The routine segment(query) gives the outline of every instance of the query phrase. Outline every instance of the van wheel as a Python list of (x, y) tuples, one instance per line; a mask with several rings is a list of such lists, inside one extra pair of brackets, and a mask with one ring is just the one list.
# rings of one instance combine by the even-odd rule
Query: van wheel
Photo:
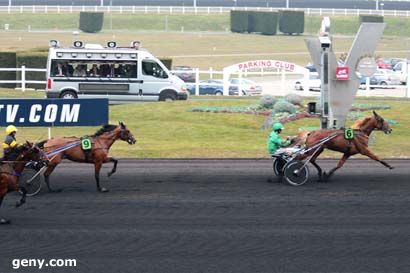
[(177, 98), (176, 94), (175, 94), (171, 92), (166, 92), (162, 94), (161, 94), (159, 98), (160, 101), (173, 101), (177, 99)]
[(60, 94), (60, 98), (65, 99), (74, 99), (78, 98), (77, 94), (73, 91), (64, 91)]
[(218, 91), (214, 94), (217, 96), (221, 96), (224, 94), (220, 91)]

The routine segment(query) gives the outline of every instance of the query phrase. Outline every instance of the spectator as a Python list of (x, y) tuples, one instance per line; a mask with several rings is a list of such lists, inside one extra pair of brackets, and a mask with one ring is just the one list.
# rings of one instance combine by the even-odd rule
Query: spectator
[(63, 62), (63, 68), (65, 69), (66, 73), (67, 76), (69, 77), (73, 75), (74, 69), (72, 65), (67, 63), (66, 61), (64, 64)]
[(120, 64), (115, 70), (115, 75), (116, 73), (117, 77), (126, 77), (127, 73), (126, 67), (122, 64)]
[(82, 65), (78, 64), (73, 73), (73, 76), (76, 77), (86, 77), (87, 75), (86, 70), (84, 65)]
[(57, 76), (66, 76), (67, 72), (66, 68), (64, 67), (62, 63), (58, 62), (56, 68), (55, 66), (54, 75)]
[(90, 69), (88, 74), (90, 75), (88, 76), (94, 77), (98, 77), (100, 76), (100, 72), (98, 67), (97, 64), (93, 64), (91, 69)]
[(109, 64), (101, 64), (100, 67), (100, 73), (102, 76), (103, 77), (109, 77), (110, 73), (110, 68)]

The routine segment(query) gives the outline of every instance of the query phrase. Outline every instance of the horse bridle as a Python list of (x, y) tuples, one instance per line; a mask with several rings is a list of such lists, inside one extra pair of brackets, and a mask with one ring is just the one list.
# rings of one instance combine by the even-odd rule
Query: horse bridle
[[(125, 141), (130, 144), (134, 143), (133, 142), (133, 141), (129, 135), (130, 134), (127, 134), (125, 130), (127, 129), (125, 128), (121, 128), (121, 130), (120, 139)], [(134, 140), (135, 142), (135, 139)]]

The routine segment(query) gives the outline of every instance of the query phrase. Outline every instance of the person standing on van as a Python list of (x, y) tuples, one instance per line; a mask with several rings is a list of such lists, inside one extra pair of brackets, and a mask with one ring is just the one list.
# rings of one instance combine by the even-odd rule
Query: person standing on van
[(139, 41), (134, 41), (132, 47), (137, 50), (139, 50), (141, 47), (141, 42)]

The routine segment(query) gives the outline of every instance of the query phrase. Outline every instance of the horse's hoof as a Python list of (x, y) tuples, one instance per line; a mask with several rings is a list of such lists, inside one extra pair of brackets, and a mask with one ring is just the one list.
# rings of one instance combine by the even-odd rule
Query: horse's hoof
[(16, 205), (16, 209), (17, 208), (24, 204), (26, 202), (24, 201), (17, 201), (15, 207)]
[(49, 189), (49, 192), (52, 193), (59, 193), (63, 191), (64, 190), (60, 188), (60, 189), (53, 190)]
[(109, 178), (111, 176), (116, 172), (110, 172), (107, 174)]
[(10, 222), (12, 221), (8, 220), (2, 218), (1, 220), (0, 218), (0, 225), (4, 225), (12, 223)]
[(389, 169), (392, 170), (395, 168), (391, 166), (390, 165)]
[(104, 188), (99, 189), (99, 192), (104, 193), (109, 192), (109, 190), (103, 187)]

